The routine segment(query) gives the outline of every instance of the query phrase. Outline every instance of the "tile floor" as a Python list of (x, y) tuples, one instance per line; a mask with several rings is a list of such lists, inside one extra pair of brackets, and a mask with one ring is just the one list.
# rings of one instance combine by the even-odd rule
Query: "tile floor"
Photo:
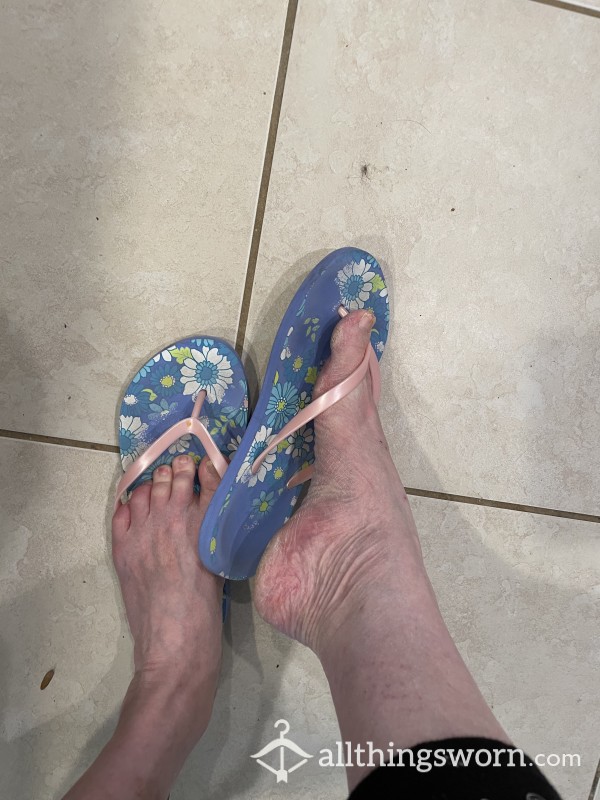
[[(600, 18), (526, 0), (371, 3), (303, 2), (268, 0), (234, 3), (134, 1), (126, 6), (8, 1), (0, 10), (1, 266), (0, 440), (2, 527), (0, 540), (1, 722), (0, 768), (6, 795), (18, 800), (58, 798), (109, 736), (129, 674), (131, 647), (108, 551), (109, 496), (118, 471), (113, 423), (120, 390), (143, 358), (181, 334), (206, 330), (242, 344), (260, 379), (278, 321), (292, 290), (322, 253), (345, 243), (361, 244), (380, 258), (392, 285), (393, 338), (384, 358), (382, 416), (401, 475), (416, 495), (412, 502), (433, 582), (450, 629), (494, 710), (518, 743), (533, 753), (581, 753), (582, 766), (546, 770), (566, 799), (591, 800), (599, 752), (600, 469), (600, 346), (600, 172)], [(174, 800), (204, 797), (343, 797), (344, 775), (308, 764), (283, 789), (247, 757), (272, 737), (274, 721), (286, 717), (300, 745), (315, 753), (339, 736), (324, 677), (311, 654), (270, 631), (252, 613), (249, 588), (235, 586), (221, 689), (212, 725), (171, 793)], [(51, 666), (56, 676), (42, 693), (39, 681)]]

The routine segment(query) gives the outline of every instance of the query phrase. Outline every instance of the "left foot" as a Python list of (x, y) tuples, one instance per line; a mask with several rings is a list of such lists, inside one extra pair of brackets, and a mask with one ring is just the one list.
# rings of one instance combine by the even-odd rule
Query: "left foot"
[[(423, 602), (435, 602), (426, 576), (415, 526), (405, 491), (392, 460), (380, 422), (368, 375), (350, 394), (315, 418), (315, 455), (314, 472), (308, 495), (302, 505), (270, 543), (260, 563), (255, 582), (254, 599), (258, 611), (265, 620), (281, 631), (309, 646), (322, 658), (327, 648), (335, 649), (338, 632), (346, 627), (355, 629), (358, 619), (368, 619), (368, 627), (388, 625), (381, 611), (384, 596), (403, 599), (414, 585), (425, 595)], [(318, 378), (314, 395), (315, 399), (349, 376), (361, 362), (368, 346), (374, 317), (366, 311), (355, 311), (338, 322), (331, 340), (331, 356)]]
[(134, 641), (134, 661), (137, 680), (152, 683), (167, 674), (183, 682), (201, 682), (205, 691), (208, 685), (215, 695), (221, 652), (223, 581), (206, 570), (197, 555), (197, 536), (203, 517), (219, 482), (219, 477), (207, 457), (198, 469), (201, 486), (200, 495), (194, 494), (195, 463), (190, 456), (177, 456), (171, 466), (162, 465), (153, 472), (153, 480), (136, 488), (127, 504), (120, 506), (113, 517), (112, 530), (113, 559), (120, 582), (129, 624)]

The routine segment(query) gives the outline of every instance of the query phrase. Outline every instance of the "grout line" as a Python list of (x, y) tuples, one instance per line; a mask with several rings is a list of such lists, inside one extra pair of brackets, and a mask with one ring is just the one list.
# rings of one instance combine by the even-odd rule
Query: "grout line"
[(46, 444), (113, 453), (119, 453), (120, 451), (118, 446), (92, 442), (36, 434), (0, 429), (0, 438), (6, 438)]
[(598, 791), (600, 787), (600, 762), (599, 760), (593, 780), (588, 800), (597, 800), (600, 796), (600, 792)]
[(534, 0), (532, 1), (555, 7), (564, 10), (600, 18), (600, 8), (591, 6), (585, 3), (577, 2), (568, 2), (565, 0)]
[(241, 357), (243, 349), (260, 243), (277, 135), (294, 28), (298, 4), (298, 0), (289, 0), (284, 29), (281, 53), (276, 82), (264, 160), (258, 197), (247, 268), (243, 292), (235, 346), (236, 350)]
[[(473, 505), (534, 514), (557, 517), (595, 523), (600, 523), (600, 516), (527, 505), (461, 495), (436, 491), (406, 487), (405, 491), (409, 495)], [(0, 428), (0, 438), (5, 438), (46, 444), (113, 453), (119, 453), (119, 446), (99, 443), (6, 430)], [(600, 780), (600, 764), (598, 779)]]
[(527, 505), (454, 494), (405, 487), (407, 495), (450, 501), (454, 502), (528, 513), (541, 515), (558, 517), (595, 523), (600, 523), (600, 516)]

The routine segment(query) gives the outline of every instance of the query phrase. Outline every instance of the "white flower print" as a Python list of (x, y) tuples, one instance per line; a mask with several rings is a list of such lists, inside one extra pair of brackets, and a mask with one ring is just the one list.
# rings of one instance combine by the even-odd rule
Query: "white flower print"
[(304, 426), (288, 438), (289, 445), (284, 452), (287, 454), (291, 454), (293, 458), (299, 458), (304, 456), (310, 449), (310, 444), (313, 442), (314, 438), (312, 429)]
[(147, 444), (144, 440), (144, 435), (148, 427), (147, 423), (142, 423), (141, 418), (137, 417), (121, 415), (120, 418), (119, 443), (120, 447), (122, 464), (124, 469), (128, 467), (147, 448)]
[(221, 402), (227, 388), (232, 382), (233, 372), (229, 361), (226, 356), (220, 354), (217, 348), (204, 346), (201, 351), (191, 348), (191, 358), (186, 358), (181, 369), (181, 381), (184, 385), (184, 395), (191, 395), (195, 398), (200, 390), (206, 390), (208, 402)]
[(386, 298), (388, 295), (388, 289), (387, 287), (383, 287), (385, 288), (381, 290), (379, 294), (380, 296)]
[(284, 342), (284, 346), (281, 352), (280, 356), (280, 360), (285, 360), (291, 356), (291, 351), (288, 345), (289, 338), (295, 328), (292, 325), (289, 329)]
[(376, 345), (376, 349), (379, 353), (383, 353), (384, 349), (384, 345), (383, 342), (379, 341)]
[(300, 393), (298, 400), (298, 406), (299, 410), (303, 409), (310, 401), (307, 391), (304, 391)]
[(172, 455), (182, 454), (188, 451), (191, 443), (191, 434), (185, 434), (180, 438), (168, 448), (168, 452)]
[(338, 273), (336, 279), (343, 304), (348, 310), (356, 310), (364, 307), (365, 303), (369, 298), (370, 293), (372, 290), (372, 280), (375, 276), (375, 272), (370, 270), (368, 265), (363, 258), (359, 263), (353, 262), (345, 266)]
[(236, 452), (238, 449), (242, 439), (241, 435), (237, 435), (227, 443), (227, 450), (232, 453)]
[(251, 487), (255, 485), (258, 481), (263, 482), (267, 474), (272, 468), (276, 458), (276, 451), (268, 454), (255, 475), (251, 474), (251, 467), (255, 460), (267, 447), (271, 437), (272, 429), (263, 425), (258, 431), (240, 469), (236, 478), (237, 482), (247, 483)]
[(129, 394), (124, 396), (124, 403), (129, 406), (133, 406), (134, 405), (138, 402), (137, 397), (133, 394)]

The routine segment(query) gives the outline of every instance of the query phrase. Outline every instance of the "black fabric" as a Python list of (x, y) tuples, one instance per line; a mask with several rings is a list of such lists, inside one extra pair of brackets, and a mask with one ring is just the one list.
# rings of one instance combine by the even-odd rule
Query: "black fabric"
[[(398, 764), (399, 758), (394, 758), (394, 763), (378, 767), (366, 776), (351, 794), (349, 800), (363, 800), (380, 797), (397, 797), (403, 800), (561, 800), (558, 794), (528, 755), (521, 756), (521, 752), (498, 741), (481, 738), (454, 738), (424, 743), (408, 749), (413, 753), (414, 762), (411, 767), (410, 756), (402, 756), (403, 766)], [(466, 753), (473, 751), (468, 765), (456, 766), (450, 763), (440, 766), (434, 766), (428, 771), (416, 769), (420, 759), (428, 761), (426, 753), (460, 751)], [(484, 751), (491, 752), (493, 760), (491, 766), (479, 766), (475, 761), (475, 753), (481, 753), (478, 757), (481, 763), (486, 764), (487, 758)], [(499, 751), (503, 749), (514, 752), (512, 756)], [(501, 765), (493, 767), (494, 760)]]

